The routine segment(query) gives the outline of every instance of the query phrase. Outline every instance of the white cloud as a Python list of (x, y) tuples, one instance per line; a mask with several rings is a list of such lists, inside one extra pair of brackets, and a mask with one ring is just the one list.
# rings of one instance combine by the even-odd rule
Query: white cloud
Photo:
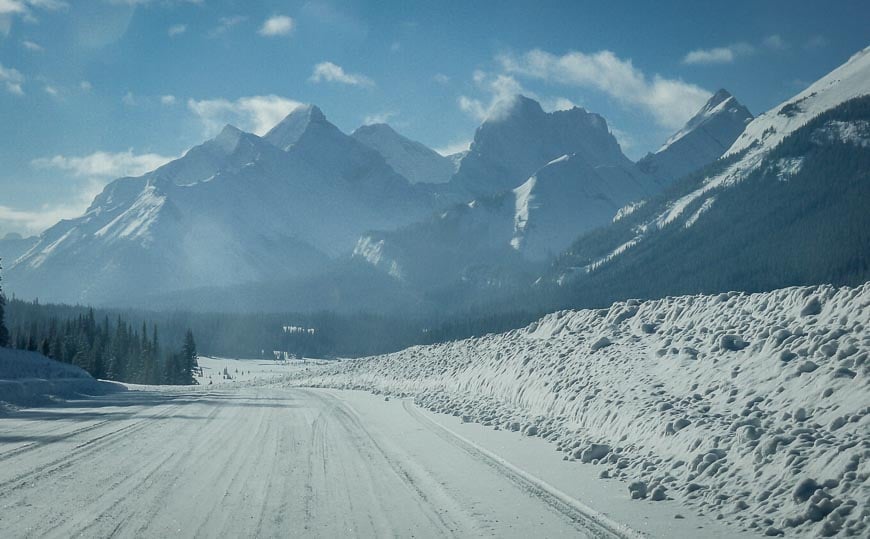
[(173, 95), (163, 95), (160, 99), (161, 104), (165, 105), (166, 106), (171, 106), (175, 104), (176, 104), (177, 100), (175, 96)]
[(578, 106), (571, 100), (563, 97), (555, 97), (541, 100), (542, 109), (548, 112), (570, 110)]
[(434, 75), (433, 80), (437, 83), (443, 85), (447, 85), (450, 81), (450, 77), (442, 73), (438, 73)]
[(40, 158), (31, 161), (34, 167), (42, 169), (54, 169), (69, 172), (75, 177), (84, 178), (111, 179), (128, 176), (139, 176), (157, 168), (175, 158), (152, 153), (140, 154), (135, 154), (131, 148), (124, 152), (115, 153), (99, 151), (83, 156), (71, 156), (57, 155), (52, 157)]
[(0, 0), (0, 37), (4, 37), (9, 35), (14, 19), (19, 17), (28, 22), (37, 22), (38, 20), (34, 14), (34, 10), (56, 11), (69, 8), (69, 4), (61, 0)]
[(43, 52), (44, 48), (37, 43), (29, 40), (22, 41), (22, 46), (31, 51), (36, 52)]
[(309, 80), (314, 83), (325, 81), (357, 86), (373, 86), (374, 82), (369, 78), (361, 74), (346, 73), (342, 67), (331, 62), (326, 61), (316, 65), (312, 74)]
[(440, 147), (434, 148), (436, 152), (444, 156), (448, 156), (457, 153), (469, 150), (471, 144), (471, 140), (462, 140), (460, 141), (456, 141)]
[(69, 8), (69, 3), (59, 0), (0, 0), (0, 15), (23, 15), (31, 13), (29, 8), (35, 8), (53, 11)]
[(183, 24), (176, 24), (169, 27), (167, 31), (169, 37), (174, 37), (183, 34), (187, 31), (187, 25)]
[(79, 85), (80, 89), (86, 92), (87, 92), (93, 89), (93, 88), (92, 84), (88, 81), (81, 81)]
[(218, 132), (226, 123), (231, 123), (244, 130), (260, 135), (264, 134), (293, 110), (303, 104), (297, 101), (274, 95), (258, 96), (245, 97), (232, 101), (225, 99), (197, 100), (189, 99), (187, 103), (190, 110), (197, 115), (203, 124), (206, 135), (210, 136)]
[(657, 75), (649, 77), (633, 65), (630, 59), (624, 60), (607, 50), (589, 54), (574, 51), (560, 56), (536, 49), (519, 56), (502, 55), (499, 59), (503, 69), (509, 73), (553, 83), (597, 90), (624, 105), (641, 109), (648, 113), (662, 126), (672, 128), (679, 127), (701, 107), (710, 96), (710, 92), (696, 85), (677, 79), (670, 79)]
[(74, 218), (83, 214), (93, 200), (102, 190), (108, 182), (116, 178), (128, 176), (139, 176), (151, 171), (176, 158), (152, 153), (136, 154), (131, 150), (116, 153), (100, 151), (84, 156), (68, 156), (60, 155), (36, 159), (31, 162), (32, 166), (39, 169), (56, 170), (69, 173), (71, 182), (74, 182), (76, 194), (60, 202), (44, 204), (36, 209), (23, 210), (0, 205), (0, 221), (4, 227), (30, 234), (38, 233), (55, 224), (62, 219)]
[(20, 72), (13, 68), (7, 68), (0, 64), (0, 83), (4, 84), (8, 92), (9, 92), (15, 95), (23, 96), (24, 92), (22, 86), (25, 80), (24, 76)]
[(490, 94), (490, 100), (486, 103), (478, 99), (462, 95), (458, 98), (459, 108), (481, 122), (487, 119), (496, 119), (512, 105), (519, 94), (524, 94), (530, 97), (537, 97), (531, 92), (526, 91), (516, 79), (508, 75), (501, 74), (494, 77), (480, 70), (476, 70), (473, 74), (473, 80), (477, 86)]
[(363, 122), (364, 125), (368, 125), (386, 123), (393, 117), (397, 116), (397, 112), (387, 111), (376, 113), (370, 114), (365, 116)]
[(58, 204), (45, 204), (36, 210), (22, 210), (0, 205), (0, 222), (6, 230), (18, 232), (28, 235), (38, 234), (62, 220), (77, 217), (85, 211), (89, 202), (82, 204), (66, 202)]
[(59, 92), (56, 87), (50, 85), (46, 85), (44, 88), (45, 92), (53, 97), (57, 97), (59, 96)]
[(694, 50), (686, 54), (682, 61), (685, 64), (705, 64), (728, 63), (733, 63), (735, 56), (734, 51), (727, 47), (719, 47), (710, 49), (700, 49)]
[(288, 16), (276, 15), (267, 19), (260, 28), (258, 32), (260, 35), (270, 37), (287, 35), (291, 33), (295, 27), (295, 23), (294, 19)]
[(778, 34), (774, 34), (767, 37), (763, 40), (763, 45), (768, 48), (774, 50), (784, 50), (789, 48), (789, 44)]
[(138, 102), (135, 96), (132, 91), (128, 91), (122, 98), (122, 103), (127, 106), (136, 106)]

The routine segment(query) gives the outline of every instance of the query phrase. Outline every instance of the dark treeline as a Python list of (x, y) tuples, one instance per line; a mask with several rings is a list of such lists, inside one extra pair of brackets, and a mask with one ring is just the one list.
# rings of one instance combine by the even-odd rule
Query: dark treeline
[[(390, 352), (423, 342), (425, 325), (422, 321), (369, 313), (339, 314), (329, 312), (300, 314), (296, 313), (204, 313), (177, 311), (166, 312), (119, 309), (93, 308), (94, 315), (98, 322), (108, 318), (113, 327), (119, 316), (141, 336), (142, 323), (147, 324), (149, 335), (155, 325), (158, 329), (160, 340), (165, 343), (182, 343), (188, 328), (195, 334), (199, 354), (206, 355), (245, 358), (271, 358), (274, 350), (286, 351), (299, 356), (323, 358), (358, 357)], [(7, 320), (10, 328), (19, 328), (26, 336), (32, 322), (36, 321), (40, 327), (45, 327), (51, 319), (76, 320), (81, 316), (88, 317), (92, 309), (88, 307), (25, 301), (13, 297), (7, 299)], [(284, 326), (295, 326), (314, 329), (313, 333), (295, 333), (284, 331)]]
[[(196, 367), (197, 349), (192, 331), (188, 330), (176, 341), (180, 344), (178, 352), (161, 347), (157, 325), (142, 323), (140, 330), (119, 315), (110, 320), (109, 313), (102, 313), (99, 322), (94, 310), (64, 306), (43, 306), (36, 302), (28, 303), (13, 299), (7, 303), (0, 286), (0, 347), (11, 347), (40, 353), (55, 360), (75, 365), (85, 370), (96, 378), (143, 384), (195, 384), (194, 373)], [(8, 330), (6, 321), (8, 315)]]

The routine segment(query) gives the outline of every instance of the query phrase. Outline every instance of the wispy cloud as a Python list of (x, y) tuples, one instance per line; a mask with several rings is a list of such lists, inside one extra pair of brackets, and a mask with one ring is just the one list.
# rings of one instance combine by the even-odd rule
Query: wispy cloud
[(280, 15), (276, 15), (269, 18), (263, 23), (258, 32), (260, 35), (269, 37), (289, 35), (295, 27), (295, 23), (294, 19), (288, 16)]
[(92, 194), (88, 200), (84, 200), (86, 195), (82, 195), (75, 200), (52, 204), (45, 204), (35, 210), (24, 210), (13, 208), (8, 206), (0, 205), (0, 223), (3, 229), (19, 232), (29, 235), (38, 234), (62, 220), (76, 217), (83, 214), (93, 197), (100, 192), (98, 190), (88, 190), (88, 194)]
[(755, 49), (751, 44), (741, 42), (726, 46), (707, 49), (696, 49), (686, 54), (682, 61), (685, 64), (714, 64), (733, 63), (737, 57), (752, 54)]
[(365, 116), (363, 122), (364, 125), (368, 125), (386, 123), (392, 118), (396, 117), (398, 113), (391, 111), (385, 111), (383, 112), (373, 113)]
[(450, 77), (442, 73), (438, 73), (433, 76), (433, 80), (437, 83), (441, 85), (447, 85), (450, 81)]
[(532, 93), (524, 90), (522, 86), (514, 77), (502, 74), (493, 76), (481, 70), (476, 70), (473, 74), (473, 80), (478, 87), (490, 94), (488, 101), (484, 101), (464, 95), (459, 96), (458, 101), (459, 108), (479, 121), (489, 119), (497, 119), (501, 114), (509, 109), (519, 94), (533, 95)]
[(179, 35), (184, 34), (187, 30), (187, 24), (176, 24), (169, 27), (167, 31), (169, 37), (175, 37)]
[(62, 201), (44, 204), (34, 209), (23, 209), (0, 205), (0, 223), (5, 228), (32, 234), (39, 233), (61, 220), (76, 217), (84, 213), (92, 201), (102, 190), (109, 181), (121, 177), (142, 175), (158, 167), (175, 158), (152, 153), (138, 154), (131, 149), (124, 152), (112, 152), (98, 151), (84, 156), (72, 156), (58, 155), (33, 160), (30, 165), (38, 169), (60, 171), (68, 174), (68, 180), (72, 185), (73, 194)]
[(21, 45), (29, 51), (38, 52), (43, 52), (44, 48), (39, 44), (33, 41), (27, 40), (23, 40)]
[(827, 39), (821, 35), (815, 35), (808, 39), (804, 44), (804, 48), (812, 50), (813, 49), (818, 49), (826, 47), (828, 43)]
[(312, 74), (309, 80), (316, 83), (323, 82), (334, 82), (348, 85), (365, 87), (374, 85), (374, 81), (365, 75), (345, 72), (345, 70), (340, 66), (331, 62), (327, 61), (316, 65)]
[(22, 15), (30, 13), (32, 8), (42, 9), (52, 11), (66, 9), (70, 6), (66, 1), (58, 0), (0, 0), (0, 15)]
[(447, 156), (461, 152), (466, 151), (470, 148), (471, 140), (461, 140), (459, 141), (452, 142), (440, 147), (434, 148), (435, 151), (443, 156)]
[(175, 105), (177, 101), (176, 97), (173, 95), (164, 95), (160, 97), (160, 101), (162, 105), (169, 106)]
[(209, 37), (218, 37), (224, 34), (233, 28), (246, 21), (248, 17), (240, 15), (221, 17), (218, 22), (218, 25), (209, 32)]
[(536, 49), (519, 56), (503, 55), (499, 57), (503, 69), (508, 73), (553, 83), (600, 91), (623, 105), (643, 110), (652, 116), (659, 125), (669, 128), (679, 127), (701, 107), (710, 96), (710, 92), (696, 85), (677, 79), (670, 79), (657, 75), (649, 76), (634, 66), (630, 59), (622, 59), (612, 52), (605, 50), (590, 54), (574, 51), (560, 56)]
[(785, 50), (790, 47), (789, 43), (782, 38), (779, 34), (774, 34), (766, 37), (762, 42), (764, 46), (772, 50)]
[[(24, 93), (22, 86), (25, 80), (25, 78), (20, 72), (13, 68), (7, 68), (0, 64), (0, 83), (3, 83), (9, 93), (23, 97)], [(1, 3), (4, 0), (0, 0)]]
[(274, 95), (243, 97), (234, 101), (221, 98), (201, 100), (188, 99), (187, 106), (202, 122), (206, 136), (214, 135), (226, 124), (232, 124), (243, 130), (260, 135), (264, 134), (293, 110), (303, 103), (294, 100)]
[(131, 148), (126, 151), (114, 153), (102, 151), (98, 151), (88, 155), (80, 156), (72, 156), (56, 155), (52, 157), (39, 158), (32, 161), (33, 166), (40, 169), (53, 169), (65, 171), (78, 178), (88, 178), (111, 179), (128, 176), (139, 176), (157, 168), (175, 158), (152, 153), (135, 154)]

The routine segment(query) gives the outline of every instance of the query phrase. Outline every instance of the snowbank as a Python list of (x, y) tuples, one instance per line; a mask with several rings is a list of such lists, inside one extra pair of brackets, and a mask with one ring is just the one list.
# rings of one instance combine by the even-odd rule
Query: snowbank
[(861, 536), (870, 531), (870, 419), (870, 285), (855, 288), (803, 287), (756, 294), (731, 293), (615, 303), (610, 309), (556, 312), (521, 330), (462, 341), (412, 348), (390, 355), (298, 370), (288, 384), (350, 388), (413, 396), (427, 408), (499, 428), (517, 430), (551, 440), (569, 458), (601, 465), (602, 475), (626, 480), (631, 497), (655, 500), (674, 498), (736, 525), (770, 535)]
[(5, 348), (0, 348), (0, 412), (11, 405), (20, 406), (32, 406), (47, 403), (59, 398), (68, 398), (84, 395), (103, 394), (112, 391), (124, 390), (122, 385), (93, 379), (87, 372), (78, 367), (53, 360), (37, 353)]

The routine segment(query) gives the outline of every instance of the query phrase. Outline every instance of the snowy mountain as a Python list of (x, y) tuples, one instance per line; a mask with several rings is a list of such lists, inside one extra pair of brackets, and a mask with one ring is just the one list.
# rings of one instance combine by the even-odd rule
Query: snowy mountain
[(767, 290), (788, 285), (824, 282), (859, 284), (870, 278), (870, 218), (866, 204), (870, 197), (870, 184), (866, 172), (870, 164), (870, 48), (862, 51), (799, 94), (753, 120), (722, 158), (705, 169), (681, 180), (640, 207), (633, 207), (611, 226), (579, 238), (557, 263), (549, 277), (564, 286), (559, 297), (584, 298), (584, 302), (605, 303), (615, 298), (646, 297), (724, 290)]
[(370, 228), (394, 228), (414, 221), (431, 212), (429, 199), (398, 174), (379, 155), (329, 123), (316, 106), (297, 108), (263, 138), (227, 126), (217, 137), (188, 151), (183, 157), (139, 178), (122, 178), (109, 184), (81, 218), (60, 222), (42, 234), (38, 243), (8, 269), (7, 287), (24, 297), (38, 297), (56, 300), (103, 302), (196, 287), (219, 286), (289, 278), (309, 274), (323, 268), (329, 258), (351, 250), (360, 233)]
[(723, 155), (743, 131), (753, 117), (747, 108), (741, 104), (727, 90), (721, 89), (713, 95), (699, 112), (694, 116), (657, 151), (644, 157), (638, 164), (642, 170), (668, 183), (680, 178), (714, 161)]
[(449, 183), (450, 189), (458, 199), (465, 201), (482, 196), (490, 195), (516, 188), (548, 163), (565, 155), (575, 155), (589, 163), (602, 162), (608, 163), (626, 160), (614, 137), (610, 136), (604, 118), (577, 107), (566, 111), (544, 112), (538, 102), (523, 96), (517, 96), (508, 109), (488, 119), (477, 129), (470, 149), (460, 162), (458, 170)]
[[(660, 187), (654, 179), (642, 173), (622, 154), (605, 121), (597, 116), (576, 108), (573, 113), (558, 118), (576, 122), (580, 127), (559, 126), (560, 131), (583, 131), (583, 139), (573, 144), (578, 147), (607, 149), (601, 152), (590, 151), (562, 156), (546, 164), (518, 186), (493, 195), (479, 197), (470, 202), (456, 205), (426, 221), (392, 232), (373, 232), (361, 237), (353, 256), (364, 260), (399, 279), (421, 287), (446, 286), (450, 281), (471, 279), (469, 272), (479, 272), (481, 268), (512, 268), (520, 272), (564, 250), (579, 234), (610, 222), (620, 207), (656, 193)], [(541, 109), (531, 100), (522, 98), (530, 110)], [(489, 281), (492, 276), (485, 272)]]
[(366, 146), (380, 153), (393, 169), (412, 183), (444, 183), (448, 181), (455, 171), (455, 164), (447, 157), (442, 156), (433, 150), (418, 142), (413, 141), (399, 134), (388, 125), (382, 123), (362, 126), (350, 135)]

